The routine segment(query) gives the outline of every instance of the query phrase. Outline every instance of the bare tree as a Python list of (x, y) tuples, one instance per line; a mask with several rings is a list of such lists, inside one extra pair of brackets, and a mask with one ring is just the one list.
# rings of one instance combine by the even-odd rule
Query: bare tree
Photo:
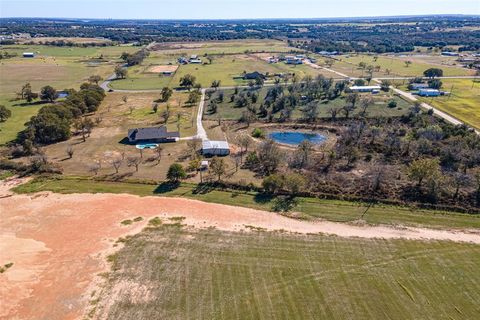
[(66, 152), (70, 160), (73, 157), (74, 151), (72, 147), (73, 146), (68, 146), (66, 150)]
[(239, 153), (237, 153), (233, 155), (233, 156), (235, 163), (235, 172), (238, 172), (238, 170), (241, 164), (242, 160), (242, 156), (241, 152)]
[(212, 173), (217, 176), (217, 181), (220, 181), (222, 176), (226, 173), (226, 166), (224, 161), (222, 158), (214, 157), (211, 161), (209, 166)]
[(385, 178), (385, 171), (383, 167), (379, 165), (375, 164), (371, 167), (371, 168), (369, 172), (370, 182), (370, 189), (374, 192), (379, 191), (381, 188), (384, 182)]
[(160, 145), (158, 146), (154, 149), (155, 157), (155, 158), (157, 162), (157, 166), (160, 163), (163, 149)]
[(89, 171), (93, 173), (95, 174), (93, 175), (97, 175), (100, 169), (101, 169), (101, 165), (100, 162), (95, 162), (89, 166)]
[(345, 106), (342, 109), (342, 110), (344, 114), (346, 119), (350, 118), (349, 117), (349, 116), (354, 109), (355, 107), (351, 104), (349, 104)]
[(338, 111), (339, 110), (335, 108), (331, 108), (327, 111), (330, 113), (331, 119), (333, 121), (335, 121), (337, 116)]
[(139, 165), (141, 164), (141, 158), (137, 156), (131, 156), (127, 158), (127, 166), (129, 167), (133, 166), (135, 167), (135, 171), (138, 172)]
[(455, 192), (454, 190), (453, 199), (457, 199), (458, 196), (461, 188), (469, 186), (471, 184), (471, 180), (469, 176), (463, 173), (459, 172), (454, 172), (452, 175), (452, 183), (454, 187)]
[(168, 104), (167, 103), (166, 110), (162, 112), (161, 116), (163, 117), (165, 125), (166, 124), (167, 124), (171, 114), (170, 109), (170, 105)]
[[(241, 152), (240, 150), (241, 155), (248, 153), (248, 148), (252, 142), (250, 137), (246, 134), (242, 134), (238, 136), (238, 142), (241, 148)], [(243, 162), (243, 158), (241, 158), (241, 162)]]
[(202, 140), (200, 139), (196, 139), (196, 138), (187, 141), (187, 145), (191, 153), (191, 158), (195, 158), (199, 149), (200, 149), (202, 142)]
[(360, 100), (361, 114), (364, 116), (366, 116), (367, 112), (367, 108), (375, 102), (371, 96), (365, 96)]
[(121, 166), (123, 162), (122, 159), (118, 158), (115, 158), (110, 161), (110, 162), (112, 166), (115, 170), (115, 173), (118, 174), (119, 170), (119, 169)]

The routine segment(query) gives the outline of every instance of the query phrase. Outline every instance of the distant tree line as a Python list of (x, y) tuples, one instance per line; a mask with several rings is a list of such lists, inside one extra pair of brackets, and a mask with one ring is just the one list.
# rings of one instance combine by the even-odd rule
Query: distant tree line
[[(220, 21), (166, 21), (94, 20), (88, 21), (76, 20), (75, 24), (79, 28), (71, 28), (69, 24), (60, 23), (54, 24), (42, 19), (1, 19), (0, 24), (4, 33), (27, 33), (53, 37), (103, 37), (119, 43), (133, 43), (140, 45), (153, 42), (220, 40), (245, 39), (253, 38), (258, 39), (291, 39), (293, 45), (315, 51), (329, 50), (346, 52), (355, 51), (360, 52), (369, 51), (381, 53), (390, 52), (413, 51), (415, 46), (440, 47), (459, 45), (461, 50), (478, 49), (480, 34), (478, 17), (447, 17), (416, 17), (364, 19), (296, 20), (275, 20), (235, 21), (224, 20)], [(59, 41), (51, 44), (68, 46), (73, 44)], [(297, 24), (302, 24), (301, 33)]]

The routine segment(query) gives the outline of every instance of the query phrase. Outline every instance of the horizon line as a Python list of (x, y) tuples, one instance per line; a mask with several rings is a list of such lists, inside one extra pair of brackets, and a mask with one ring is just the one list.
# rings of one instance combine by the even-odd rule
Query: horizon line
[(328, 20), (351, 19), (370, 19), (403, 18), (439, 17), (480, 17), (480, 14), (450, 13), (437, 13), (435, 14), (407, 15), (394, 15), (388, 16), (382, 15), (374, 16), (347, 16), (325, 17), (314, 17), (306, 18), (308, 17), (282, 18), (206, 18), (163, 18), (159, 19), (151, 18), (99, 18), (77, 17), (49, 17), (45, 16), (33, 17), (18, 16), (0, 17), (0, 20), (9, 19), (47, 19), (70, 20), (123, 20), (150, 21), (245, 21), (245, 20), (249, 21), (282, 20)]

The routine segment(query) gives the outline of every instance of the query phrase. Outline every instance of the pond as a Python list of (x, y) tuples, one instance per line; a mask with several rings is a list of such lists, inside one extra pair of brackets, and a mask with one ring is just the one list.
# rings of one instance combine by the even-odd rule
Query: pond
[(317, 133), (312, 133), (296, 132), (292, 131), (290, 132), (273, 132), (269, 134), (269, 138), (270, 138), (276, 142), (283, 144), (286, 144), (294, 146), (298, 145), (302, 142), (306, 140), (310, 141), (313, 144), (320, 144), (326, 141), (327, 137), (321, 134)]

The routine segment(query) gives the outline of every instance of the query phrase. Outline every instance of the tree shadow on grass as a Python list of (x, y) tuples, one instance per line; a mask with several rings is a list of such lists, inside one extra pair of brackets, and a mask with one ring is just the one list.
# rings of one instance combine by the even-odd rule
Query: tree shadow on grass
[(210, 192), (215, 190), (215, 188), (213, 185), (206, 183), (202, 183), (204, 184), (200, 184), (191, 192), (194, 194), (205, 194), (210, 193)]
[(281, 213), (285, 213), (290, 211), (294, 209), (298, 204), (298, 200), (294, 197), (290, 196), (280, 196), (274, 199), (272, 206), (272, 211)]
[(265, 193), (259, 193), (255, 195), (254, 200), (256, 203), (261, 204), (265, 204), (269, 203), (275, 198), (273, 195)]
[(178, 188), (180, 186), (180, 182), (163, 182), (157, 186), (153, 192), (155, 193), (153, 194), (163, 194), (171, 192)]
[(38, 101), (30, 102), (16, 103), (11, 106), (16, 107), (26, 107), (40, 105), (50, 104), (52, 103), (47, 101), (42, 100)]

